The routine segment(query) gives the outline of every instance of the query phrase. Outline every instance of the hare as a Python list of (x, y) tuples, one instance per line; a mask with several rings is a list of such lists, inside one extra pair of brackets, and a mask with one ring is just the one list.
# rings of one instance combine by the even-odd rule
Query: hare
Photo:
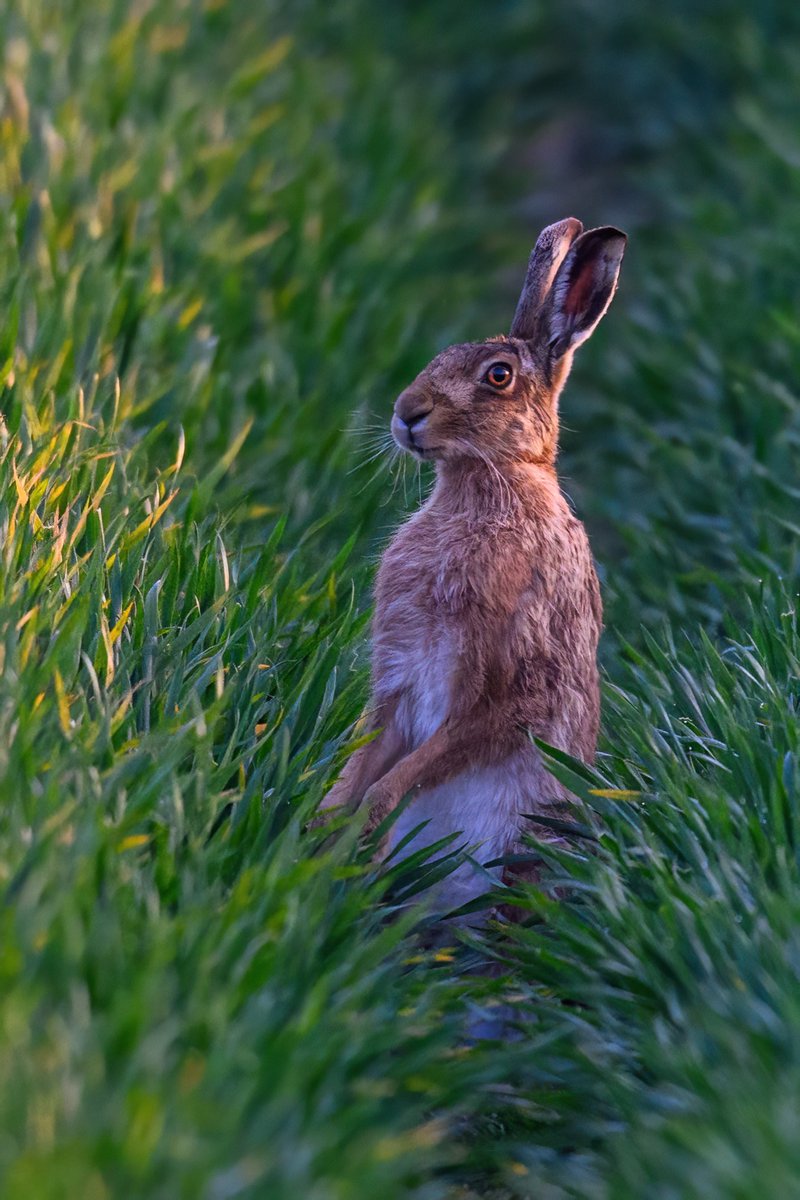
[[(453, 346), (440, 353), (396, 400), (391, 426), (396, 443), (419, 459), (436, 463), (436, 484), (427, 501), (395, 534), (380, 563), (375, 592), (371, 701), (365, 727), (376, 736), (352, 754), (321, 807), (368, 807), (367, 830), (374, 830), (410, 792), (411, 799), (384, 841), (388, 853), (415, 830), (411, 850), (453, 834), (483, 863), (524, 851), (525, 814), (563, 815), (570, 794), (545, 768), (531, 734), (589, 763), (594, 759), (599, 721), (599, 691), (596, 652), (603, 619), (599, 587), (585, 530), (570, 510), (557, 481), (558, 401), (576, 348), (589, 337), (612, 301), (627, 238), (611, 226), (586, 231), (576, 218), (568, 218), (543, 230), (536, 243), (509, 333), (481, 342)], [(438, 900), (451, 910), (487, 891), (486, 874), (467, 861), (443, 881)]]

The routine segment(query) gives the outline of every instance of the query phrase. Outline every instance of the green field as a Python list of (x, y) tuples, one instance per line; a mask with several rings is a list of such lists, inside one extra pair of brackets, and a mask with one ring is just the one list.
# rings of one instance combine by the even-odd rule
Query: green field
[[(0, 9), (0, 917), (0, 1195), (5, 1200), (438, 1200), (764, 1199), (800, 1196), (800, 515), (800, 8), (789, 0), (676, 0), (671, 6), (503, 0), (493, 5), (247, 0), (18, 0)], [(550, 854), (552, 883), (518, 896), (524, 924), (459, 935), (413, 900), (431, 874), (423, 861), (377, 873), (351, 827), (333, 845), (302, 829), (340, 764), (367, 688), (369, 584), (385, 536), (427, 489), (431, 477), (380, 452), (394, 397), (442, 345), (507, 329), (529, 249), (541, 225), (570, 214), (627, 229), (631, 240), (616, 304), (576, 367), (563, 401), (563, 483), (590, 531), (606, 600), (603, 752), (593, 777), (566, 761), (552, 764), (597, 815), (577, 824), (571, 850)], [(494, 1010), (522, 1036), (489, 1041)]]

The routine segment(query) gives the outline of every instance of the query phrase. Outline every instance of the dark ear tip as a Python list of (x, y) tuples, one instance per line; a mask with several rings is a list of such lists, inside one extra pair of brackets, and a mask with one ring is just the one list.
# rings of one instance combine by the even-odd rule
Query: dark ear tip
[(583, 231), (583, 223), (575, 217), (567, 217), (544, 228), (539, 234), (533, 253), (544, 248), (557, 244), (566, 240), (567, 244), (574, 241)]
[(589, 230), (585, 236), (593, 235), (602, 240), (607, 241), (612, 241), (616, 240), (621, 242), (624, 247), (627, 244), (628, 236), (624, 231), (612, 226), (604, 226)]
[(624, 256), (627, 244), (627, 236), (624, 232), (613, 226), (605, 226), (587, 230), (576, 242), (574, 248), (581, 259), (602, 252), (607, 259), (620, 264)]

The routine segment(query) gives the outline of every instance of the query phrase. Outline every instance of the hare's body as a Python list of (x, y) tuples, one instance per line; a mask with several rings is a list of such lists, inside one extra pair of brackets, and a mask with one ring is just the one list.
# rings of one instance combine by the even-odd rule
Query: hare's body
[[(406, 754), (421, 747), (446, 720), (456, 718), (499, 687), (507, 698), (502, 706), (487, 705), (482, 735), (464, 769), (442, 783), (419, 792), (390, 831), (390, 848), (426, 821), (413, 846), (426, 844), (457, 832), (483, 863), (520, 850), (526, 813), (557, 814), (566, 797), (562, 788), (544, 767), (527, 731), (582, 759), (591, 760), (596, 742), (599, 710), (596, 651), (601, 621), (599, 590), (584, 529), (568, 509), (551, 470), (526, 463), (499, 479), (479, 464), (444, 473), (427, 504), (400, 529), (384, 554), (377, 582), (373, 632), (374, 692), (376, 704), (392, 714)], [(486, 889), (486, 879), (465, 868), (448, 879), (448, 901), (455, 906)]]
[[(610, 228), (582, 232), (580, 222), (570, 218), (544, 231), (534, 249), (510, 337), (452, 347), (440, 353), (397, 400), (391, 428), (399, 444), (421, 458), (436, 461), (437, 483), (429, 500), (397, 533), (383, 556), (376, 587), (372, 698), (368, 719), (376, 737), (352, 755), (324, 806), (367, 804), (373, 829), (410, 793), (411, 800), (388, 836), (390, 849), (424, 823), (411, 845), (427, 844), (456, 833), (483, 864), (522, 850), (527, 815), (560, 816), (569, 795), (545, 768), (531, 734), (587, 762), (594, 757), (599, 716), (596, 652), (601, 623), (599, 590), (585, 533), (567, 505), (556, 479), (558, 400), (575, 349), (594, 329), (614, 295), (625, 236)], [(467, 864), (444, 881), (443, 901), (453, 908), (485, 890), (485, 875)]]

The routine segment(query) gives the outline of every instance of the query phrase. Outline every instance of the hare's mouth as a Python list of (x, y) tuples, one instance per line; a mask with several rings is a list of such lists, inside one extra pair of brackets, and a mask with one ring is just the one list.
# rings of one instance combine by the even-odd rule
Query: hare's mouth
[(422, 460), (430, 460), (438, 457), (438, 447), (425, 447), (412, 444), (408, 449), (413, 455)]
[(439, 448), (435, 446), (429, 446), (423, 445), (416, 441), (412, 433), (403, 439), (395, 439), (400, 448), (408, 452), (413, 456), (422, 461), (428, 461), (433, 460), (439, 457)]

